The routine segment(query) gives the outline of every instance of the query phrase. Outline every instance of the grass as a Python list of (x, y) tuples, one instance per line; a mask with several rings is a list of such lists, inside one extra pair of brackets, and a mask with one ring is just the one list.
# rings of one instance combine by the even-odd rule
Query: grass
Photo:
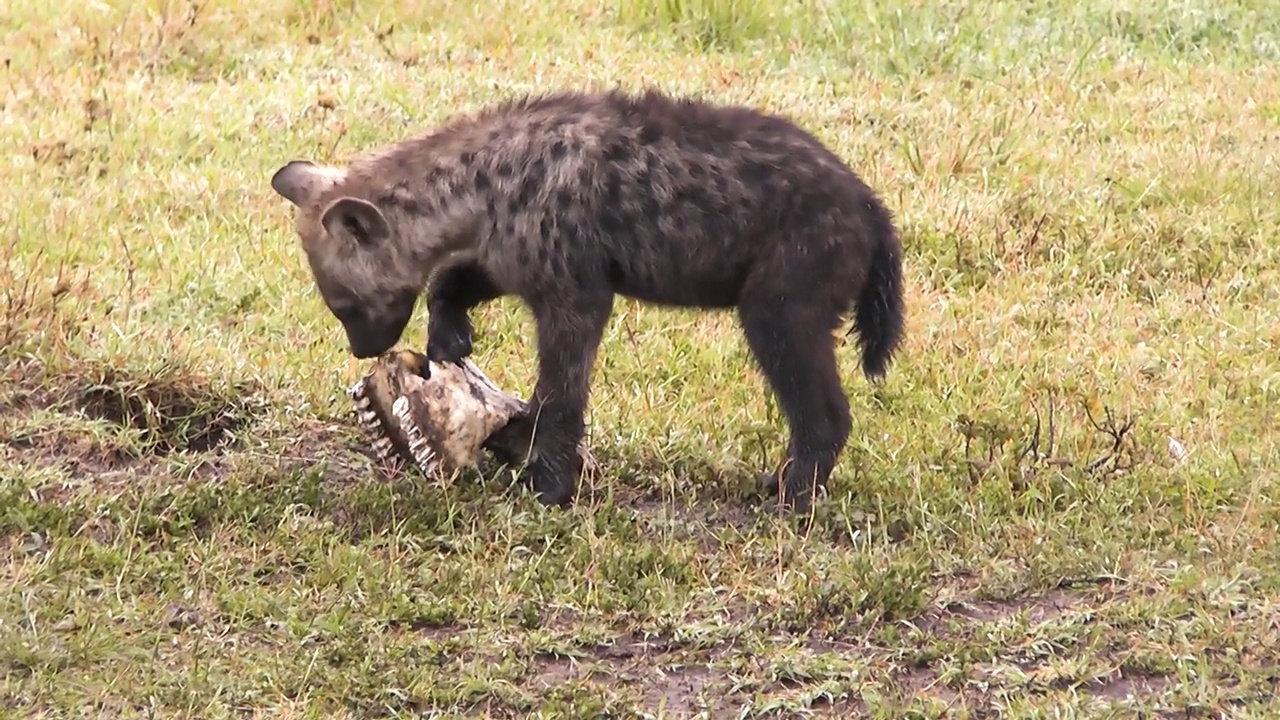
[[(1280, 18), (1265, 1), (808, 2), (785, 5), (714, 0), (536, 3), (357, 3), (332, 1), (21, 3), (3, 3), (0, 221), (0, 707), (10, 717), (362, 717), (402, 715), (521, 717), (1271, 717), (1280, 707), (1279, 434), (1273, 429), (1280, 392)], [(476, 472), (449, 486), (376, 474), (342, 392), (362, 372), (316, 295), (270, 174), (291, 157), (339, 160), (509, 94), (558, 86), (649, 84), (784, 111), (815, 131), (879, 188), (899, 218), (907, 249), (909, 336), (883, 390), (858, 377), (855, 346), (841, 348), (856, 425), (816, 524), (806, 531), (758, 512), (749, 485), (783, 448), (785, 429), (729, 314), (694, 314), (619, 301), (596, 371), (589, 440), (605, 469), (571, 510), (545, 511)], [(529, 315), (513, 300), (476, 311), (477, 361), (502, 387), (527, 395), (535, 369)], [(405, 343), (425, 342), (424, 310)]]

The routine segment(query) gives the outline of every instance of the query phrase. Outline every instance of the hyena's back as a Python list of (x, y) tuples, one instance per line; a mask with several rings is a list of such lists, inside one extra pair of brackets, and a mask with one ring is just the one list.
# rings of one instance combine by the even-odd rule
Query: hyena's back
[(468, 198), (479, 212), (477, 255), (479, 263), (502, 290), (528, 298), (582, 286), (596, 286), (649, 302), (680, 306), (741, 307), (747, 295), (809, 303), (817, 322), (831, 325), (855, 308), (869, 279), (873, 281), (856, 319), (864, 341), (864, 368), (882, 370), (901, 330), (899, 247), (888, 210), (847, 165), (808, 133), (788, 120), (743, 107), (722, 106), (650, 92), (634, 96), (619, 92), (565, 93), (512, 101), (457, 122), (423, 139), (401, 144), (377, 162), (395, 159), (405, 171), (416, 157), (429, 156), (423, 168), (440, 176), (436, 183)]

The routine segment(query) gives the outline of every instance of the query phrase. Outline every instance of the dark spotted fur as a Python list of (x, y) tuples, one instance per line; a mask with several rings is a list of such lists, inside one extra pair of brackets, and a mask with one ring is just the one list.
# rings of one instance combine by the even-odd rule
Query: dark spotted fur
[(811, 494), (829, 475), (850, 433), (851, 419), (835, 358), (833, 332), (850, 313), (862, 344), (862, 368), (869, 377), (883, 376), (903, 332), (901, 249), (889, 210), (842, 160), (789, 120), (747, 108), (673, 98), (652, 91), (638, 94), (566, 92), (509, 101), (358, 158), (343, 170), (294, 160), (276, 172), (271, 185), (298, 207), (297, 228), (320, 292), (344, 327), (354, 356), (371, 358), (397, 343), (423, 289), (428, 288), (428, 356), (437, 361), (461, 360), (473, 349), (468, 309), (502, 295), (517, 295), (536, 317), (539, 373), (532, 401), (536, 426), (528, 470), (533, 487), (545, 504), (567, 503), (577, 491), (574, 467), (597, 349), (616, 294), (670, 306), (736, 309), (747, 341), (789, 420), (791, 435), (782, 482), (783, 500), (807, 509)]

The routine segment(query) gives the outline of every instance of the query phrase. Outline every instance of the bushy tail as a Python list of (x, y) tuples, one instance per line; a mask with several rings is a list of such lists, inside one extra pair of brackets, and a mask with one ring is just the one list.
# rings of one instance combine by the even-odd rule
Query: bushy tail
[(884, 375), (902, 336), (904, 325), (903, 286), (901, 264), (902, 248), (889, 211), (877, 205), (872, 206), (870, 236), (876, 246), (865, 284), (857, 303), (854, 327), (858, 334), (862, 349), (862, 366), (868, 378), (877, 379)]

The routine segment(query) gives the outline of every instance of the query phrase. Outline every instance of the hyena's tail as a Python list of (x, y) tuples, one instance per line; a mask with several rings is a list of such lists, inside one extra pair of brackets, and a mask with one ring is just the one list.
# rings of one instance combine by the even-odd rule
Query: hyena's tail
[(857, 303), (854, 327), (858, 334), (862, 347), (862, 369), (869, 378), (876, 379), (884, 375), (903, 334), (904, 314), (901, 243), (889, 211), (877, 203), (873, 203), (869, 217), (869, 239), (875, 247), (865, 284)]

